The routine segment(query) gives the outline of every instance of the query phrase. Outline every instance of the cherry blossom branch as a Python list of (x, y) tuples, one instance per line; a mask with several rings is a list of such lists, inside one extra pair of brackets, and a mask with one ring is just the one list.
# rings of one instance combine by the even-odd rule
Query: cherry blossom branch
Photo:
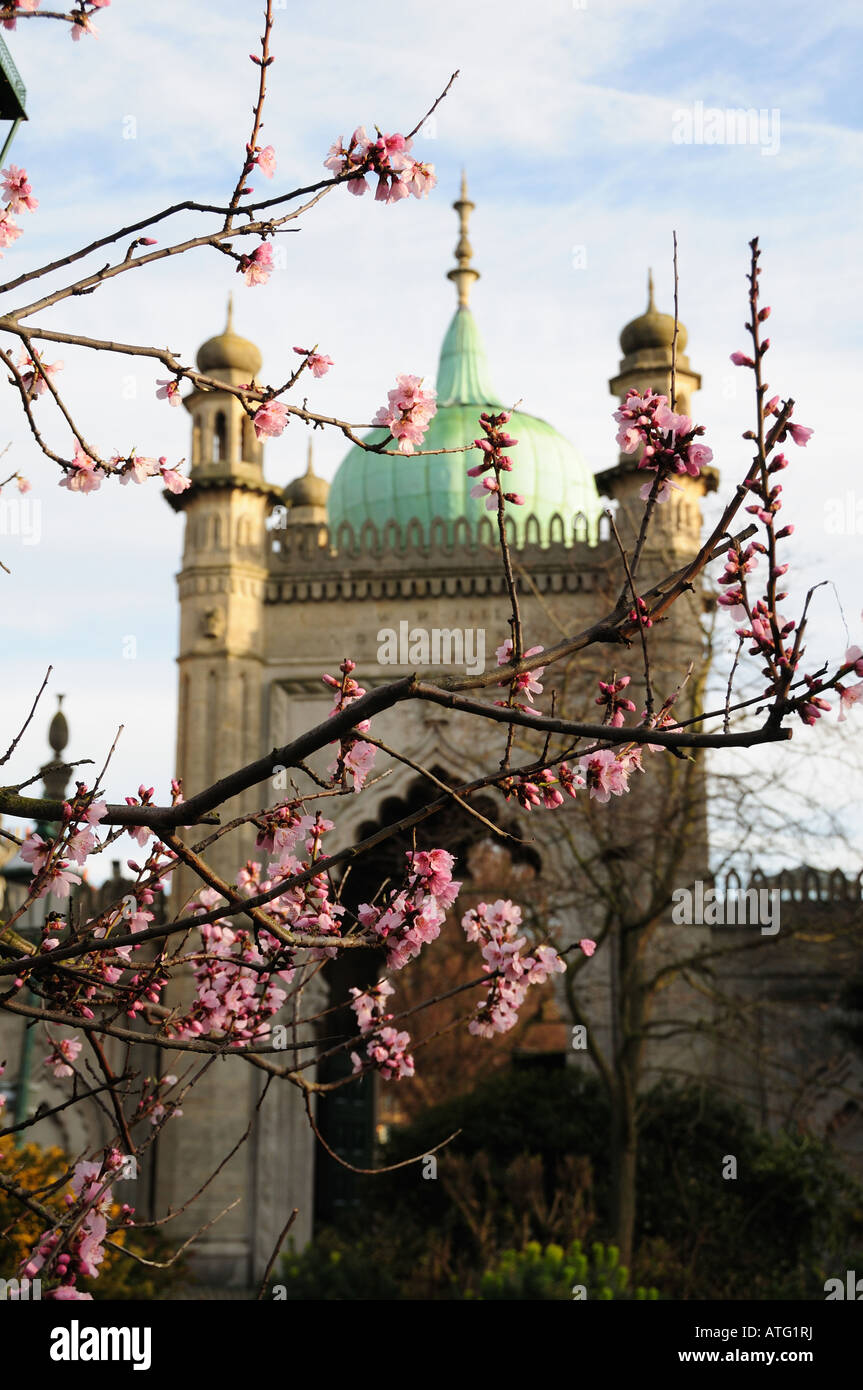
[[(633, 605), (633, 613), (637, 615), (639, 610), (639, 598), (635, 586), (632, 567), (628, 559), (613, 516), (607, 508), (605, 514), (608, 518), (612, 533), (619, 550), (621, 561), (624, 567)], [(646, 698), (646, 714), (648, 718), (653, 714), (654, 702), (645, 622), (638, 622), (638, 630), (642, 649)], [(633, 562), (637, 559), (635, 555)]]
[(266, 77), (268, 68), (274, 60), (270, 54), (269, 47), (270, 38), (273, 25), (272, 0), (266, 0), (264, 31), (261, 41), (261, 55), (260, 59), (250, 55), (259, 68), (259, 86), (257, 99), (253, 111), (253, 121), (251, 135), (247, 147), (247, 156), (230, 201), (224, 225), (224, 230), (230, 230), (234, 214), (243, 193), (248, 191), (245, 187), (245, 181), (254, 166), (266, 95)]
[(257, 1301), (261, 1301), (265, 1296), (270, 1276), (281, 1248), (299, 1213), (299, 1208), (294, 1208), (278, 1237), (269, 1259), (259, 1286), (257, 1297)]
[(7, 750), (0, 759), (0, 767), (6, 764), (15, 751), (21, 739), (32, 721), (38, 705), (53, 670), (53, 666), (49, 665), (44, 678), (29, 713), (17, 735), (13, 739)]

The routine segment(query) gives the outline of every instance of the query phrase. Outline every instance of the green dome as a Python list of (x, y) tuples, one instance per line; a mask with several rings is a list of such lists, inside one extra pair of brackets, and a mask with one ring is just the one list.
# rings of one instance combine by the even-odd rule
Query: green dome
[[(467, 469), (479, 461), (479, 452), (415, 456), (373, 454), (354, 446), (343, 460), (335, 476), (328, 498), (329, 521), (334, 534), (343, 522), (349, 522), (357, 535), (367, 520), (379, 528), (392, 519), (403, 525), (417, 517), (427, 539), (433, 519), (445, 519), (451, 537), (453, 522), (465, 516), (475, 525), (487, 512), (483, 498), (471, 498), (470, 490), (477, 480), (467, 476)], [(506, 487), (524, 496), (526, 505), (507, 509), (516, 523), (518, 539), (523, 539), (529, 518), (535, 516), (541, 541), (548, 544), (551, 518), (560, 514), (566, 536), (571, 538), (573, 517), (581, 511), (588, 520), (592, 535), (601, 507), (592, 473), (576, 448), (545, 421), (516, 410), (507, 428), (519, 444), (507, 453), (514, 463)], [(421, 447), (425, 449), (457, 448), (481, 434), (478, 417), (482, 410), (498, 411), (505, 408), (490, 384), (486, 356), (477, 325), (468, 307), (458, 308), (442, 345), (436, 386), (438, 408)], [(376, 430), (365, 437), (373, 444), (389, 437), (385, 430)]]

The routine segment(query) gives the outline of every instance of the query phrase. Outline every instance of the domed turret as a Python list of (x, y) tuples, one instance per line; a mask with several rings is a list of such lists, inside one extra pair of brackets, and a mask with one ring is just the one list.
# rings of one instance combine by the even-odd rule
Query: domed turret
[[(674, 316), (659, 312), (655, 305), (652, 272), (648, 271), (648, 303), (646, 311), (626, 325), (620, 335), (620, 347), (625, 357), (641, 351), (659, 349), (670, 349), (674, 338)], [(684, 325), (678, 323), (677, 352), (684, 353), (688, 338), (687, 331)]]
[(68, 723), (62, 709), (63, 694), (57, 695), (58, 703), (58, 708), (51, 721), (48, 734), (49, 743), (56, 758), (60, 758), (68, 743), (69, 735)]
[(242, 372), (245, 380), (251, 380), (261, 369), (262, 357), (257, 345), (233, 332), (232, 295), (228, 302), (228, 312), (225, 331), (203, 343), (197, 354), (197, 366), (202, 373), (218, 376), (226, 371)]
[[(642, 394), (649, 390), (665, 395), (679, 414), (690, 415), (692, 396), (701, 386), (701, 376), (693, 370), (685, 352), (688, 336), (685, 326), (678, 320), (676, 349), (674, 345), (674, 316), (661, 313), (655, 307), (652, 272), (648, 272), (648, 303), (646, 312), (628, 323), (619, 336), (623, 355), (617, 375), (609, 382), (610, 391), (621, 401), (632, 388)], [(698, 478), (683, 476), (675, 479), (671, 500), (656, 510), (647, 543), (667, 556), (674, 549), (684, 555), (695, 553), (698, 547), (702, 517), (700, 503), (706, 492), (715, 490), (718, 476), (712, 467), (703, 467)], [(638, 469), (640, 453), (630, 454), (621, 449), (616, 464), (597, 473), (596, 482), (602, 494), (620, 503), (616, 521), (626, 544), (633, 544), (639, 531), (644, 510), (643, 488), (653, 475)]]
[(69, 740), (69, 730), (67, 721), (62, 709), (63, 695), (58, 695), (58, 707), (49, 725), (48, 737), (53, 755), (53, 759), (41, 769), (45, 796), (53, 800), (64, 800), (69, 782), (69, 769), (63, 764), (63, 754)]
[(313, 466), (312, 442), (309, 438), (306, 472), (289, 483), (283, 491), (283, 499), (288, 509), (288, 522), (318, 522), (325, 523), (327, 519), (327, 503), (331, 485), (324, 479), (315, 474)]

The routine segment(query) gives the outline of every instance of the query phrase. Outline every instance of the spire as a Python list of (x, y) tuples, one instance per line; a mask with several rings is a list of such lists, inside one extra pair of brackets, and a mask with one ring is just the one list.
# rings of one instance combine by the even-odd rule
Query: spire
[(68, 742), (69, 731), (67, 722), (62, 710), (63, 694), (57, 694), (58, 708), (49, 726), (49, 742), (56, 758), (60, 758)]
[(233, 333), (233, 294), (231, 290), (228, 296), (226, 325), (225, 329), (225, 333)]
[(652, 269), (648, 268), (648, 299), (647, 312), (655, 311), (654, 290), (654, 284), (653, 280)]
[(473, 250), (469, 240), (469, 219), (475, 205), (468, 197), (466, 174), (462, 172), (460, 197), (454, 202), (453, 207), (459, 215), (460, 225), (460, 235), (455, 251), (457, 266), (448, 272), (448, 276), (457, 286), (459, 308), (468, 308), (470, 288), (473, 282), (479, 278), (479, 272), (472, 267)]
[[(309, 436), (307, 448), (307, 460), (305, 472), (294, 479), (284, 490), (283, 497), (292, 512), (292, 519), (315, 521), (325, 521), (327, 500), (330, 488), (330, 484), (314, 472), (312, 438)], [(308, 509), (314, 509), (314, 515), (310, 514)]]
[(43, 787), (45, 796), (50, 799), (62, 801), (65, 797), (71, 769), (63, 763), (63, 753), (68, 743), (69, 735), (68, 725), (62, 709), (63, 695), (58, 695), (58, 708), (49, 725), (48, 737), (53, 756), (51, 760), (40, 769), (43, 779)]

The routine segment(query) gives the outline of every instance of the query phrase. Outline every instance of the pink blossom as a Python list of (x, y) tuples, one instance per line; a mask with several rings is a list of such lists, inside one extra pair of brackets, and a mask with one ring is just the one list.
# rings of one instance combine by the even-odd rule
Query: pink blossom
[(415, 445), (421, 444), (429, 424), (437, 410), (435, 388), (423, 389), (423, 378), (407, 374), (397, 375), (397, 386), (388, 392), (388, 405), (380, 408), (374, 418), (372, 423), (387, 427), (398, 442), (399, 451), (407, 455), (413, 454)]
[[(513, 691), (526, 693), (529, 702), (533, 704), (533, 694), (542, 693), (543, 687), (539, 679), (544, 673), (545, 667), (537, 667), (530, 671), (524, 672), (514, 677), (511, 684)], [(524, 653), (524, 660), (540, 653), (544, 649), (540, 646), (533, 646)]]
[[(381, 1029), (379, 1033), (367, 1043), (366, 1047), (368, 1059), (381, 1073), (384, 1080), (397, 1079), (413, 1076), (415, 1071), (414, 1059), (407, 1050), (410, 1045), (410, 1035), (404, 1031), (400, 1032), (389, 1026)], [(352, 1053), (354, 1072), (362, 1071), (363, 1063), (358, 1054)]]
[[(71, 36), (73, 41), (78, 42), (85, 33), (90, 34), (94, 37), (98, 37), (98, 31), (91, 21), (88, 15), (76, 11), (74, 14), (74, 21), (71, 26)], [(99, 4), (101, 0), (93, 0), (93, 3)]]
[(670, 433), (676, 438), (690, 434), (693, 428), (693, 422), (690, 417), (674, 413), (667, 405), (661, 405), (654, 411), (654, 419), (657, 425), (663, 430)]
[[(339, 755), (342, 764), (352, 777), (355, 792), (360, 791), (376, 757), (377, 750), (374, 745), (361, 741), (357, 741)], [(336, 759), (328, 769), (331, 775), (336, 771), (340, 760)]]
[(77, 871), (70, 868), (67, 862), (61, 860), (53, 863), (47, 870), (47, 879), (37, 896), (41, 898), (50, 894), (58, 898), (68, 898), (71, 887), (79, 887), (79, 877)]
[(628, 791), (628, 771), (617, 758), (611, 749), (602, 749), (590, 755), (586, 755), (579, 759), (579, 764), (584, 774), (590, 796), (602, 803), (607, 803), (612, 795), (620, 795)]
[(802, 426), (793, 422), (789, 422), (787, 426), (788, 433), (790, 434), (795, 444), (802, 447), (806, 446), (810, 437), (814, 433), (813, 429)]
[(697, 476), (697, 473), (700, 468), (709, 464), (713, 458), (713, 451), (707, 446), (697, 442), (693, 442), (688, 446), (687, 455), (689, 463), (695, 470), (693, 476)]
[(289, 413), (287, 407), (279, 401), (271, 400), (262, 405), (254, 415), (253, 422), (256, 435), (258, 439), (266, 437), (277, 437), (282, 434), (289, 420)]
[(251, 256), (242, 255), (237, 269), (243, 273), (245, 282), (249, 286), (266, 283), (273, 269), (272, 254), (272, 246), (267, 242), (262, 242)]
[(328, 356), (298, 347), (294, 347), (294, 352), (307, 358), (307, 365), (315, 377), (321, 377), (327, 373), (330, 367), (334, 365), (333, 359)]
[(406, 855), (411, 872), (406, 887), (392, 894), (383, 906), (361, 905), (358, 914), (361, 924), (384, 942), (388, 953), (388, 965), (394, 969), (400, 969), (421, 952), (424, 945), (437, 938), (446, 916), (446, 910), (454, 902), (461, 884), (451, 880), (453, 860), (444, 850), (416, 853), (410, 852)]
[(165, 466), (165, 460), (160, 460), (162, 482), (171, 494), (180, 494), (190, 488), (192, 479), (179, 473), (176, 469)]
[(858, 646), (852, 646), (847, 649), (844, 660), (844, 665), (853, 667), (855, 674), (863, 677), (863, 650)]
[[(32, 13), (36, 11), (40, 3), (40, 0), (6, 0), (5, 9), (11, 4), (11, 7), (24, 13), (28, 12)], [(16, 16), (11, 18), (4, 18), (2, 26), (8, 30), (15, 30), (17, 26)]]
[(20, 494), (25, 494), (31, 490), (31, 484), (23, 475), (17, 474), (16, 477), (16, 483)]
[(148, 477), (157, 475), (159, 471), (159, 465), (156, 459), (135, 455), (128, 467), (124, 468), (120, 475), (120, 483), (123, 487), (133, 480), (136, 484), (142, 483)]
[(595, 953), (596, 947), (596, 942), (593, 940), (588, 938), (579, 939), (578, 945), (585, 956), (589, 958)]
[(836, 687), (840, 694), (840, 711), (838, 717), (838, 722), (843, 722), (846, 718), (846, 709), (850, 709), (855, 704), (863, 698), (863, 682), (850, 687), (845, 687), (838, 685)]
[(6, 248), (21, 236), (22, 232), (21, 228), (16, 224), (11, 214), (4, 212), (0, 212), (0, 248)]
[(428, 194), (436, 185), (437, 180), (433, 165), (416, 161), (413, 162), (404, 181), (410, 193), (419, 198)]
[(103, 468), (84, 452), (76, 440), (74, 457), (72, 467), (60, 481), (59, 486), (73, 492), (89, 493), (98, 489), (106, 475)]
[(740, 351), (736, 351), (730, 355), (730, 359), (735, 365), (751, 367), (754, 367), (754, 362), (752, 358)]
[(549, 945), (541, 945), (533, 953), (535, 963), (530, 970), (530, 980), (532, 984), (542, 984), (552, 973), (565, 973), (566, 968), (565, 963), (554, 948)]
[[(332, 144), (323, 165), (336, 174), (345, 174), (358, 171), (365, 165), (372, 147), (372, 143), (367, 135), (364, 127), (360, 126), (356, 128), (347, 147), (345, 147), (341, 136)], [(349, 180), (347, 184), (348, 189), (352, 194), (360, 196), (366, 192), (367, 186), (364, 178), (356, 177)]]
[(51, 847), (44, 841), (38, 833), (33, 832), (25, 838), (20, 850), (20, 858), (32, 866), (32, 870), (34, 877), (41, 871), (49, 856)]
[(97, 841), (93, 831), (88, 827), (84, 827), (68, 839), (66, 848), (70, 858), (80, 865), (85, 863), (88, 856), (96, 847)]
[(176, 407), (180, 405), (182, 400), (179, 383), (177, 380), (173, 379), (161, 379), (157, 380), (157, 384), (156, 395), (157, 399), (167, 400), (171, 406)]
[(551, 973), (563, 972), (565, 964), (551, 945), (542, 945), (530, 956), (521, 955), (527, 939), (516, 934), (521, 920), (521, 909), (509, 900), (499, 900), (492, 905), (481, 903), (463, 916), (462, 925), (469, 941), (480, 941), (485, 971), (493, 976), (486, 999), (479, 1007), (469, 1025), (471, 1034), (491, 1038), (497, 1032), (508, 1032), (518, 1020), (518, 1011), (531, 985), (544, 983)]
[(480, 482), (471, 487), (470, 492), (471, 497), (478, 498), (486, 497), (486, 510), (496, 511), (498, 507), (497, 498), (500, 492), (500, 487), (496, 480), (489, 478), (483, 478)]
[[(674, 483), (669, 479), (664, 479), (657, 490), (655, 498), (655, 503), (662, 503), (668, 500), (671, 496), (673, 490), (683, 491), (678, 484)], [(649, 501), (654, 487), (654, 478), (642, 485), (639, 491), (639, 498), (645, 502)]]
[(53, 1068), (55, 1078), (60, 1079), (71, 1077), (74, 1073), (70, 1063), (74, 1063), (82, 1047), (82, 1042), (74, 1037), (53, 1040), (53, 1050), (45, 1060), (45, 1065)]
[(377, 1023), (387, 1020), (391, 1017), (385, 1010), (387, 996), (394, 994), (394, 987), (385, 978), (364, 992), (354, 987), (349, 990), (354, 997), (350, 1007), (354, 1010), (360, 1032), (364, 1034), (370, 1032)]
[(18, 361), (18, 365), (29, 369), (21, 372), (22, 382), (26, 390), (36, 397), (40, 396), (48, 389), (47, 380), (63, 369), (65, 363), (61, 360), (53, 364), (43, 363), (35, 349), (31, 355), (22, 348)]
[(9, 167), (0, 171), (0, 178), (2, 178), (2, 194), (8, 201), (8, 212), (17, 213), (23, 210), (34, 212), (38, 206), (38, 200), (33, 197), (31, 186), (27, 180), (26, 170), (11, 164)]
[(268, 179), (272, 179), (276, 170), (277, 164), (275, 151), (273, 145), (269, 145), (259, 150), (255, 157), (255, 161), (262, 174)]

